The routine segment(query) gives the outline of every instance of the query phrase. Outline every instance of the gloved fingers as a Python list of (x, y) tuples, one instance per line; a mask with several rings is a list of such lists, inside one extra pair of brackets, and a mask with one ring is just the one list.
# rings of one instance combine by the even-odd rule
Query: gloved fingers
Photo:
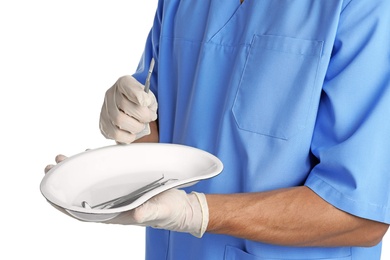
[(123, 94), (118, 91), (115, 93), (116, 97), (115, 99), (117, 108), (122, 112), (136, 119), (140, 122), (144, 123), (148, 123), (157, 119), (157, 108), (158, 106), (155, 98), (153, 94), (151, 99), (154, 100), (149, 106), (142, 106), (127, 99)]
[(136, 139), (136, 135), (134, 134), (129, 133), (129, 132), (118, 129), (114, 134), (114, 138), (108, 138), (114, 140), (118, 143), (121, 144), (128, 144), (133, 143)]
[(145, 127), (143, 122), (141, 122), (136, 118), (132, 116), (130, 116), (122, 111), (118, 109), (111, 109), (113, 110), (108, 110), (102, 111), (101, 117), (101, 121), (105, 121), (107, 125), (111, 125), (113, 128), (117, 128), (117, 129), (126, 131), (132, 134), (136, 134), (142, 131)]
[(100, 119), (100, 128), (101, 132), (106, 138), (111, 139), (121, 143), (129, 143), (133, 142), (136, 138), (137, 134), (144, 130), (145, 124), (140, 122), (134, 118), (129, 116), (123, 112), (115, 108), (110, 110), (105, 108), (105, 104), (104, 104), (101, 112)]
[(154, 221), (159, 218), (163, 219), (167, 217), (167, 211), (162, 209), (166, 207), (154, 198), (158, 197), (157, 198), (162, 195), (164, 196), (164, 193), (163, 193), (159, 195), (146, 202), (140, 206), (131, 211), (131, 216), (132, 220), (135, 224), (149, 226), (153, 225), (153, 221)]
[(56, 156), (55, 159), (56, 163), (59, 163), (63, 161), (68, 158), (67, 156), (60, 154)]
[(50, 164), (46, 166), (44, 170), (44, 172), (45, 174), (56, 165)]
[(118, 80), (115, 84), (117, 87), (120, 93), (122, 93), (126, 98), (134, 103), (138, 104), (145, 107), (149, 106), (155, 101), (154, 96), (152, 92), (146, 93), (144, 90), (144, 85), (137, 81), (134, 77), (127, 75), (118, 79)]
[[(118, 110), (135, 119), (142, 123), (148, 123), (157, 119), (157, 102), (155, 101), (149, 106), (142, 106), (127, 99), (120, 91), (116, 91), (115, 94), (115, 100)], [(152, 99), (156, 100), (155, 99), (154, 94)]]
[(136, 135), (124, 130), (122, 130), (117, 126), (107, 119), (107, 120), (101, 117), (100, 122), (100, 130), (105, 138), (114, 140), (119, 143), (126, 144), (132, 143), (135, 139)]
[[(55, 160), (57, 164), (68, 158), (67, 156), (60, 154), (56, 156), (55, 159)], [(46, 166), (44, 170), (44, 172), (45, 174), (52, 169), (55, 165), (54, 164), (50, 164)]]

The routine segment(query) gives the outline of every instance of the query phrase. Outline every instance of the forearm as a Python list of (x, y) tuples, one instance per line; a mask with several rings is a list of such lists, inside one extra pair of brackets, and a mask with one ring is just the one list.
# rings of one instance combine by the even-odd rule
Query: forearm
[(292, 246), (371, 246), (378, 243), (386, 231), (388, 226), (384, 224), (356, 217), (337, 209), (322, 199), (306, 186), (259, 193), (250, 193), (223, 195), (207, 195), (210, 217), (207, 232), (226, 234), (257, 241), (273, 244)]

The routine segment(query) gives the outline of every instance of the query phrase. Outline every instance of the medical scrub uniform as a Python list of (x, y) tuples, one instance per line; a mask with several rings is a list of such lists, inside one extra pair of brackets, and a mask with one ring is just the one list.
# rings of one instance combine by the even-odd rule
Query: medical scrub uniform
[[(184, 144), (205, 150), (219, 157), (225, 166), (220, 176), (199, 183), (186, 189), (206, 193), (234, 193), (259, 192), (301, 185), (305, 185), (334, 206), (356, 216), (390, 224), (390, 0), (245, 0), (241, 5), (239, 0), (160, 0), (152, 29), (147, 40), (146, 48), (134, 77), (144, 83), (151, 58), (157, 60), (152, 78), (151, 89), (157, 97), (159, 106), (158, 115), (160, 142)], [(228, 236), (207, 233), (200, 239), (189, 234), (148, 228), (146, 238), (146, 259), (151, 260), (223, 260), (313, 259), (372, 260), (380, 259), (381, 244), (370, 248), (352, 247), (292, 247), (273, 245)]]

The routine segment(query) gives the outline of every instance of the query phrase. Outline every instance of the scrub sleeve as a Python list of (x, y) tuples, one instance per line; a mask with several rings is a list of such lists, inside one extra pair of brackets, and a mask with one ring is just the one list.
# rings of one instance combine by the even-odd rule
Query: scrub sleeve
[(331, 60), (324, 84), (311, 148), (313, 153), (319, 162), (313, 169), (305, 184), (324, 199), (336, 207), (353, 215), (381, 222), (390, 223), (390, 94), (390, 6), (389, 1), (352, 1), (346, 7), (341, 15), (337, 35)]

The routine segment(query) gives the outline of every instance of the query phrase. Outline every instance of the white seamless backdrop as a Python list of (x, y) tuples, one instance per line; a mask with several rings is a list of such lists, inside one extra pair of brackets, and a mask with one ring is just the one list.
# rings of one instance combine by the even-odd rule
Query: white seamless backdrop
[[(103, 0), (63, 1), (35, 0), (37, 1), (17, 0), (10, 1), (0, 0), (0, 86), (1, 90), (0, 119), (1, 158), (0, 162), (2, 182), (0, 193), (2, 203), (0, 219), (2, 236), (0, 259), (57, 259), (144, 259), (144, 227), (121, 226), (79, 222), (58, 212), (47, 203), (39, 191), (39, 184), (44, 175), (43, 170), (46, 165), (54, 162), (54, 158), (59, 152), (70, 156), (89, 148), (95, 148), (113, 144), (100, 134), (98, 126), (99, 113), (105, 92), (120, 76), (133, 73), (141, 56), (147, 34), (151, 26), (158, 0), (146, 0), (140, 1), (126, 0), (101, 1)], [(382, 260), (390, 259), (388, 234), (385, 238)]]

